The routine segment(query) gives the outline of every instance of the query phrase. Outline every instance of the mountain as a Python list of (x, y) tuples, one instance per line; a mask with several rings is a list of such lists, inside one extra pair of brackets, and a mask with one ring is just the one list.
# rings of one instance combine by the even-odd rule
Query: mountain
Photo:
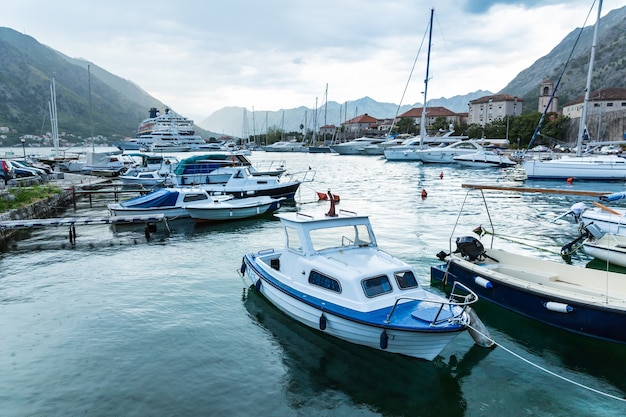
[[(593, 35), (594, 26), (587, 26), (580, 33), (580, 28), (575, 29), (545, 56), (540, 58), (529, 67), (521, 72), (506, 86), (499, 92), (522, 97), (524, 101), (525, 111), (532, 111), (537, 109), (538, 97), (541, 81), (550, 79), (556, 83), (571, 52), (572, 57), (562, 78), (558, 90), (559, 104), (562, 105), (584, 95)], [(600, 20), (591, 91), (614, 87), (624, 88), (626, 76), (626, 6), (619, 9), (612, 10)], [(580, 34), (580, 39), (575, 43)]]
[(49, 103), (51, 95), (50, 86), (52, 75), (55, 78), (59, 132), (70, 132), (76, 136), (85, 138), (91, 136), (91, 132), (112, 138), (123, 136), (134, 136), (139, 122), (148, 117), (148, 109), (153, 106), (162, 109), (166, 106), (147, 93), (135, 84), (112, 74), (92, 63), (83, 60), (71, 58), (40, 43), (32, 37), (20, 33), (12, 29), (0, 27), (0, 56), (2, 60), (0, 71), (0, 126), (10, 127), (17, 135), (28, 134), (40, 135), (50, 131)]
[[(421, 103), (400, 106), (392, 103), (380, 103), (368, 97), (363, 98), (341, 104), (333, 101), (321, 105), (317, 110), (302, 106), (294, 109), (283, 109), (276, 111), (251, 111), (242, 107), (225, 107), (215, 112), (199, 123), (203, 128), (224, 134), (245, 137), (256, 134), (265, 133), (267, 128), (272, 129), (281, 129), (287, 132), (301, 132), (300, 125), (305, 126), (309, 131), (315, 126), (333, 125), (338, 126), (344, 121), (363, 114), (368, 114), (377, 118), (392, 118), (414, 107), (422, 107)], [(488, 91), (480, 90), (466, 95), (428, 100), (428, 106), (442, 106), (456, 112), (467, 112), (469, 101), (492, 93)]]

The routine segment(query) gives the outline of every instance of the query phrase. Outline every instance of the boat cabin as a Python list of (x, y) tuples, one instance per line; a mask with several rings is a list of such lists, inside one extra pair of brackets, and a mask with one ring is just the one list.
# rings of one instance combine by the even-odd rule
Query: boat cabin
[(362, 311), (366, 311), (389, 305), (389, 297), (414, 296), (423, 294), (415, 273), (409, 265), (379, 249), (368, 217), (340, 209), (338, 216), (313, 215), (291, 212), (276, 214), (282, 223), (286, 240), (285, 249), (259, 255), (274, 271), (283, 274), (291, 279), (293, 286), (304, 292), (328, 301)]

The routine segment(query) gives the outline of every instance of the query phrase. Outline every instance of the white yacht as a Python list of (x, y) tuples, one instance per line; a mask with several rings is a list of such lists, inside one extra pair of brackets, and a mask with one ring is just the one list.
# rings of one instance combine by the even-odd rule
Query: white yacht
[(374, 145), (382, 143), (387, 139), (383, 138), (361, 137), (350, 141), (332, 145), (330, 147), (332, 151), (342, 155), (367, 155), (365, 148), (370, 145)]

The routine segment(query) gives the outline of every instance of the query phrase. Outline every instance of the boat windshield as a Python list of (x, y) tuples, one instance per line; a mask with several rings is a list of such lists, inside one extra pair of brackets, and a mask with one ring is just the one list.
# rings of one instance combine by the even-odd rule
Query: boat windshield
[(369, 230), (365, 224), (355, 224), (357, 225), (337, 226), (339, 227), (313, 229), (308, 233), (314, 250), (319, 251), (327, 249), (351, 246), (364, 247), (371, 245), (373, 240), (370, 235)]

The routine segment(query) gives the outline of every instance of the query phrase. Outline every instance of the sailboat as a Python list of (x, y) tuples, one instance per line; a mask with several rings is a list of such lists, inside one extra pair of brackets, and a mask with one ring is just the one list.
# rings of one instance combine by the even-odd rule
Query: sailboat
[(604, 155), (582, 154), (583, 142), (587, 137), (586, 121), (593, 69), (602, 4), (602, 0), (599, 0), (597, 18), (595, 25), (591, 50), (589, 66), (579, 130), (575, 156), (563, 156), (557, 159), (547, 160), (525, 160), (522, 165), (528, 179), (561, 179), (598, 180), (611, 181), (626, 180), (626, 159), (615, 155)]
[(427, 117), (428, 83), (430, 76), (430, 62), (432, 42), (432, 36), (434, 13), (434, 7), (430, 12), (430, 18), (428, 28), (428, 44), (426, 64), (426, 72), (424, 81), (423, 104), (420, 120), (420, 133), (419, 137), (409, 138), (405, 139), (402, 143), (389, 146), (389, 144), (382, 145), (385, 159), (389, 161), (423, 161), (422, 154), (437, 145), (444, 146), (468, 139), (468, 136), (458, 136), (454, 135), (454, 126), (451, 122), (448, 132), (438, 136), (429, 136), (426, 129)]

